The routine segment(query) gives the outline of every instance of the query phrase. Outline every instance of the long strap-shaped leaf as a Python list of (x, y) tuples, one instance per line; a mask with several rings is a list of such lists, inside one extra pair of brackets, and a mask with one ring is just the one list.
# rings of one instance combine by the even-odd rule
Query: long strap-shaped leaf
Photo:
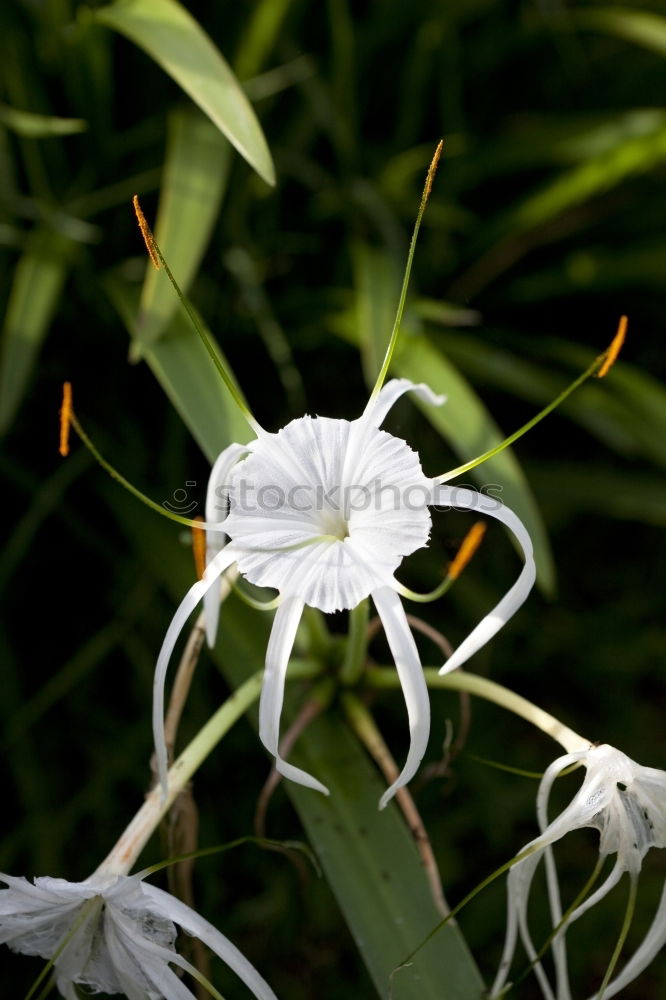
[(211, 119), (247, 161), (268, 184), (275, 184), (274, 166), (264, 136), (251, 106), (235, 76), (215, 45), (185, 8), (174, 0), (118, 0), (98, 11), (95, 16), (101, 23), (117, 30), (143, 49), (168, 73)]

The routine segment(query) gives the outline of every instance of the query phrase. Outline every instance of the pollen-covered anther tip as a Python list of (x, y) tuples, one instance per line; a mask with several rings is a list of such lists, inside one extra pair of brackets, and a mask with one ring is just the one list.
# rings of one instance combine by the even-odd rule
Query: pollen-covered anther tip
[(59, 452), (62, 457), (66, 457), (69, 453), (69, 433), (72, 417), (72, 387), (70, 382), (63, 383), (63, 391), (62, 402), (60, 410), (60, 427)]
[(443, 148), (444, 143), (443, 139), (440, 139), (430, 164), (427, 175), (424, 189), (422, 202), (425, 204), (430, 195), (434, 178), (436, 173)]
[(134, 195), (132, 201), (138, 224), (148, 253), (152, 263), (156, 270), (160, 270), (161, 264), (160, 259), (156, 249), (154, 236), (142, 210), (140, 205), (138, 196)]
[(617, 332), (612, 342), (603, 356), (603, 362), (600, 368), (596, 374), (596, 378), (604, 378), (615, 362), (622, 348), (625, 339), (628, 322), (627, 316), (622, 316), (619, 322)]
[[(194, 559), (197, 576), (199, 580), (203, 579), (206, 567), (206, 534), (203, 528), (192, 527), (192, 542)], [(204, 519), (198, 514), (193, 520), (199, 522), (204, 523)]]
[(447, 574), (448, 578), (452, 580), (456, 580), (464, 570), (475, 554), (485, 534), (486, 526), (483, 522), (476, 522), (472, 527), (465, 537), (454, 559), (449, 566)]

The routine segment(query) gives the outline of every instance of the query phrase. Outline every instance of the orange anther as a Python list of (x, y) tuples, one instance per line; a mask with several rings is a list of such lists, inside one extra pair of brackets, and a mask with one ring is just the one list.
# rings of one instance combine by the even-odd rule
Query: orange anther
[(141, 233), (148, 253), (155, 268), (159, 270), (161, 266), (159, 255), (156, 249), (154, 236), (148, 224), (139, 202), (138, 195), (133, 195), (133, 205)]
[(439, 142), (432, 159), (429, 167), (424, 188), (422, 200), (422, 206), (427, 201), (430, 195), (433, 182), (441, 155), (444, 143), (442, 138)]
[(59, 452), (61, 456), (66, 457), (69, 453), (69, 433), (72, 416), (72, 387), (70, 382), (63, 383), (63, 391), (62, 404), (60, 410), (60, 435)]
[(625, 339), (628, 321), (627, 316), (622, 316), (619, 321), (617, 332), (609, 347), (603, 356), (604, 360), (599, 370), (596, 374), (596, 378), (603, 378), (608, 372), (613, 365), (617, 358), (623, 345)]
[[(192, 527), (192, 542), (195, 565), (198, 579), (203, 579), (206, 566), (206, 534), (204, 528)], [(196, 516), (193, 520), (204, 523), (204, 519), (200, 516)]]
[(448, 578), (453, 580), (457, 579), (470, 561), (474, 555), (480, 544), (487, 528), (483, 522), (476, 522), (469, 531), (465, 537), (454, 559), (450, 565), (447, 574)]

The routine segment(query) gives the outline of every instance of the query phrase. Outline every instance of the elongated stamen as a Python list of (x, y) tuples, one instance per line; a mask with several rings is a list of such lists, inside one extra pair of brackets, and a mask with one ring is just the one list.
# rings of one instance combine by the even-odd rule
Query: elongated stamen
[(444, 483), (457, 476), (474, 468), (503, 451), (539, 423), (590, 377), (596, 374), (599, 378), (605, 376), (619, 354), (626, 333), (627, 317), (623, 316), (620, 320), (617, 333), (608, 348), (600, 355), (595, 358), (591, 365), (566, 388), (550, 403), (529, 421), (499, 444), (477, 457), (435, 478), (437, 483)]
[(416, 592), (400, 584), (396, 588), (401, 595), (410, 600), (420, 603), (428, 603), (437, 599), (444, 595), (458, 578), (474, 556), (485, 534), (486, 526), (483, 522), (476, 522), (465, 537), (455, 557), (449, 565), (445, 578), (439, 585), (429, 592), (423, 593)]
[(473, 557), (481, 543), (486, 531), (486, 525), (482, 522), (476, 522), (472, 527), (465, 537), (454, 559), (450, 564), (447, 575), (452, 580), (456, 580), (461, 574)]
[(629, 891), (622, 927), (607, 969), (596, 999), (597, 1000), (603, 1000), (603, 996), (608, 986), (626, 940), (634, 915), (638, 884), (636, 876), (631, 876)]
[(198, 580), (202, 579), (206, 568), (206, 535), (204, 527), (203, 529), (204, 520), (201, 516), (196, 516), (193, 520), (202, 527), (192, 527), (192, 543), (195, 566)]
[(139, 203), (138, 196), (133, 196), (133, 205), (137, 220), (148, 254), (155, 269), (160, 270), (161, 266), (160, 259), (156, 251), (154, 237)]
[(162, 267), (193, 327), (207, 351), (231, 396), (243, 414), (248, 423), (255, 433), (259, 433), (262, 429), (254, 417), (230, 373), (220, 358), (188, 300), (180, 288), (164, 257), (141, 208), (138, 196), (133, 195), (133, 205), (137, 218), (139, 227), (148, 253), (154, 266), (158, 269)]
[(279, 594), (274, 598), (266, 600), (261, 600), (250, 595), (242, 585), (236, 579), (232, 584), (232, 588), (237, 596), (246, 604), (253, 609), (260, 611), (268, 611), (275, 610), (280, 604), (282, 599)]
[(60, 426), (59, 453), (63, 458), (69, 455), (69, 434), (71, 422), (72, 410), (72, 387), (70, 382), (63, 383), (63, 394), (60, 412)]
[(595, 374), (597, 378), (604, 378), (615, 362), (621, 350), (624, 343), (628, 321), (627, 315), (620, 318), (617, 332), (615, 337), (607, 351), (605, 360), (599, 371)]
[(530, 847), (524, 849), (508, 861), (504, 863), (480, 882), (458, 903), (450, 911), (421, 941), (402, 961), (392, 972), (391, 976), (401, 968), (409, 964), (421, 949), (425, 947), (439, 931), (443, 927), (457, 916), (459, 912), (481, 892), (498, 878), (520, 862), (525, 860), (535, 852), (536, 848)]
[[(77, 417), (73, 408), (71, 386), (68, 382), (64, 385), (69, 386), (67, 415), (68, 417), (68, 426), (73, 427), (83, 444), (107, 473), (136, 498), (155, 512), (177, 523), (193, 529), (199, 531), (205, 526), (205, 522), (190, 519), (171, 511), (152, 500), (134, 486), (105, 459), (84, 430)], [(62, 413), (65, 408), (65, 395), (64, 393)], [(211, 528), (219, 528), (218, 524), (212, 524)]]
[[(23, 1000), (31, 1000), (39, 987), (54, 968), (59, 957), (65, 950), (81, 928), (88, 920), (92, 911), (97, 907), (102, 908), (102, 901), (100, 897), (92, 897), (84, 902), (71, 926), (44, 967)], [(47, 982), (47, 993), (51, 987)], [(39, 997), (45, 996), (46, 992), (42, 992)]]
[(524, 980), (546, 953), (551, 944), (556, 944), (555, 940), (566, 928), (570, 921), (571, 916), (588, 895), (600, 874), (605, 858), (600, 856), (597, 861), (592, 873), (583, 887), (565, 912), (560, 918), (540, 948), (535, 958), (517, 977), (513, 978), (511, 983), (512, 989)]
[(370, 402), (376, 397), (381, 389), (387, 374), (395, 348), (404, 310), (416, 244), (418, 235), (428, 199), (430, 195), (434, 178), (443, 148), (443, 140), (440, 140), (429, 167), (416, 220), (413, 231), (395, 319), (389, 342), (382, 365), (370, 397)]

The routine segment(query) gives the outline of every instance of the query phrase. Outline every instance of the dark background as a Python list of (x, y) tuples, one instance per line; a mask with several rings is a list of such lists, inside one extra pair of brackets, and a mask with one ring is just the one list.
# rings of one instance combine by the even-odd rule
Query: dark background
[[(281, 66), (279, 89), (254, 104), (275, 160), (279, 185), (271, 191), (236, 154), (214, 235), (190, 293), (223, 347), (260, 421), (273, 430), (302, 411), (353, 418), (368, 398), (357, 351), (336, 336), (336, 319), (352, 295), (354, 242), (388, 247), (403, 260), (429, 155), (441, 135), (447, 143), (416, 256), (412, 292), (453, 305), (451, 324), (426, 327), (434, 342), (463, 372), (507, 434), (550, 398), (540, 384), (563, 387), (578, 368), (562, 364), (568, 344), (599, 351), (608, 343), (623, 312), (631, 319), (624, 361), (651, 378), (640, 383), (644, 409), (629, 421), (562, 408), (516, 447), (549, 529), (559, 579), (554, 594), (537, 593), (471, 667), (509, 685), (593, 739), (614, 744), (644, 765), (664, 766), (663, 487), (663, 374), (664, 175), (663, 53), (577, 22), (565, 4), (546, 2), (294, 1), (256, 66), (239, 58), (256, 3), (192, 3), (190, 8), (244, 80)], [(112, 189), (68, 246), (71, 261), (24, 398), (4, 437), (1, 463), (7, 530), (0, 571), (5, 620), (0, 633), (3, 709), (1, 869), (16, 874), (84, 878), (95, 868), (142, 800), (151, 749), (148, 715), (154, 659), (175, 605), (115, 512), (117, 489), (78, 447), (64, 465), (57, 454), (57, 413), (63, 379), (74, 382), (78, 413), (110, 461), (158, 501), (192, 479), (200, 504), (209, 467), (145, 365), (127, 364), (128, 336), (103, 287), (104, 274), (124, 261), (138, 269), (142, 251), (128, 199), (138, 189), (148, 214), (155, 212), (169, 111), (188, 100), (147, 56), (109, 30), (89, 28), (74, 4), (13, 1), (0, 11), (1, 100), (18, 109), (87, 120), (87, 132), (62, 138), (28, 139), (1, 125), (0, 290), (9, 299), (21, 254), (38, 223), (53, 225), (81, 196)], [(372, 996), (374, 992), (324, 881), (301, 879), (287, 860), (248, 847), (200, 863), (194, 878), (197, 904), (249, 955), (284, 998)], [(491, 769), (476, 758), (539, 772), (557, 755), (547, 739), (492, 706), (474, 702), (467, 743), (444, 778), (413, 785), (452, 902), (535, 835), (534, 780)], [(269, 764), (250, 727), (241, 722), (195, 779), (203, 846), (251, 833), (253, 809)], [(456, 644), (503, 592), (517, 570), (510, 546), (497, 527), (450, 597), (422, 612)], [(621, 890), (570, 934), (574, 996), (589, 995), (603, 974), (622, 919), (625, 897)], [(246, 251), (303, 378), (304, 400), (290, 393), (227, 260), (231, 247)], [(504, 889), (499, 883), (462, 914), (461, 925), (486, 977), (493, 976), (503, 932)], [(416, 588), (432, 586), (472, 520), (464, 514), (438, 518), (431, 547), (402, 577)], [(386, 425), (419, 448), (425, 470), (433, 475), (454, 463), (454, 454), (406, 402)], [(204, 656), (183, 726), (191, 734), (224, 695), (224, 684)], [(573, 896), (594, 863), (596, 835), (584, 830), (562, 853), (563, 878)], [(642, 882), (633, 942), (650, 921), (664, 878), (664, 860), (653, 850)], [(18, 998), (41, 966), (2, 949), (0, 976)], [(298, 820), (281, 789), (270, 806), (269, 834), (287, 839), (301, 835)], [(457, 699), (434, 694), (430, 762), (438, 760), (446, 716), (457, 720)], [(383, 699), (378, 718), (397, 751), (405, 733), (398, 694)], [(649, 1000), (665, 995), (664, 956), (624, 995)], [(546, 194), (528, 226), (521, 223), (521, 207), (540, 190)], [(557, 182), (567, 178), (574, 194), (558, 203)], [(650, 149), (636, 152), (636, 136), (659, 136)], [(529, 978), (510, 995), (537, 996)], [(437, 663), (434, 651), (423, 644), (424, 662)], [(659, 13), (660, 4), (623, 7)], [(162, 857), (156, 841), (145, 857)], [(226, 996), (242, 995), (231, 981)]]

